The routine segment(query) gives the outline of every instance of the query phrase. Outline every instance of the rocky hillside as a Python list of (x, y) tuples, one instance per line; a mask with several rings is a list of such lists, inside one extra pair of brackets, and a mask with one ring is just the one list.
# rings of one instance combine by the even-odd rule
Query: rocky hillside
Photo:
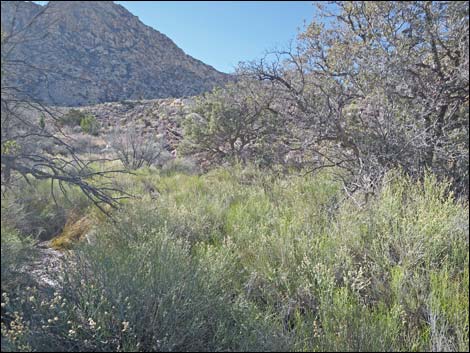
[(76, 106), (130, 99), (149, 99), (198, 95), (230, 80), (230, 76), (221, 72), (186, 54), (168, 37), (143, 23), (123, 7), (110, 1), (50, 1), (45, 7), (31, 2), (15, 1), (1, 1), (1, 24), (3, 33), (18, 33), (9, 42), (9, 47), (2, 43), (2, 59), (7, 52), (10, 60), (23, 63), (20, 67), (16, 64), (8, 68), (10, 81), (28, 94), (49, 104), (68, 106)]
[[(129, 128), (134, 128), (142, 134), (149, 134), (153, 135), (158, 139), (165, 142), (165, 148), (174, 155), (183, 133), (181, 124), (184, 116), (188, 114), (189, 110), (193, 103), (192, 99), (183, 99), (179, 98), (173, 99), (170, 98), (166, 99), (144, 100), (135, 101), (127, 100), (119, 102), (111, 102), (88, 106), (79, 107), (80, 111), (91, 114), (96, 118), (100, 125), (100, 138), (107, 142), (110, 133), (114, 131), (124, 131)], [(65, 108), (63, 112), (70, 111), (70, 108)]]

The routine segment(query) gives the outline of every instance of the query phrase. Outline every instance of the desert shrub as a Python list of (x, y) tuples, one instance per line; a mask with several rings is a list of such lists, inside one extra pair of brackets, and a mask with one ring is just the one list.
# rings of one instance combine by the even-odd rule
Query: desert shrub
[[(463, 339), (468, 321), (468, 291), (465, 287), (468, 263), (468, 206), (455, 200), (448, 192), (450, 184), (437, 182), (435, 177), (428, 175), (422, 183), (415, 183), (408, 178), (391, 173), (381, 191), (368, 206), (359, 212), (351, 204), (341, 207), (331, 239), (336, 255), (332, 259), (336, 264), (336, 272), (340, 274), (345, 284), (352, 289), (360, 306), (367, 307), (371, 311), (382, 310), (384, 315), (393, 309), (400, 311), (401, 328), (398, 332), (396, 341), (423, 350), (435, 349), (437, 334), (440, 342), (446, 344), (445, 348), (456, 351), (468, 346), (468, 339)], [(446, 295), (446, 304), (436, 308), (435, 294), (452, 290), (453, 300)], [(449, 278), (441, 288), (437, 288), (436, 278)], [(426, 336), (429, 330), (433, 332), (431, 336)], [(347, 244), (344, 248), (338, 244)], [(442, 326), (436, 327), (436, 322)]]
[[(297, 194), (296, 202), (300, 208), (290, 206), (277, 214), (275, 204), (262, 195), (242, 201), (230, 211), (230, 220), (232, 251), (239, 254), (241, 265), (249, 276), (244, 280), (253, 299), (262, 304), (279, 308), (279, 314), (285, 316), (300, 335), (305, 328), (304, 342), (313, 350), (339, 351), (350, 350), (404, 350), (408, 349), (431, 350), (439, 342), (444, 342), (447, 349), (460, 350), (467, 346), (468, 300), (468, 291), (465, 287), (468, 263), (468, 207), (456, 201), (446, 193), (448, 185), (440, 183), (430, 176), (420, 185), (402, 176), (390, 176), (391, 181), (383, 186), (381, 191), (367, 207), (360, 210), (352, 200), (343, 201), (334, 213), (334, 219), (330, 217), (331, 203), (318, 197), (325, 188), (302, 182), (301, 187), (309, 198), (316, 194), (313, 209)], [(437, 290), (435, 276), (449, 276), (443, 289)], [(439, 309), (433, 309), (436, 303), (434, 296), (441, 292), (447, 292)], [(428, 330), (434, 331), (434, 339), (427, 336)], [(312, 327), (317, 327), (317, 333), (311, 336)], [(284, 196), (279, 204), (283, 205), (287, 201)], [(433, 328), (433, 321), (441, 325)]]
[(67, 113), (63, 114), (59, 119), (59, 123), (63, 126), (69, 126), (71, 127), (80, 126), (81, 122), (82, 119), (86, 117), (86, 113), (83, 112), (79, 110), (74, 109), (70, 109)]
[[(283, 122), (294, 121), (284, 139), (288, 140), (287, 146), (300, 155), (310, 168), (339, 167), (351, 174), (346, 186), (353, 190), (361, 186), (364, 190), (377, 188), (381, 178), (391, 169), (400, 167), (418, 180), (429, 170), (452, 183), (454, 191), (468, 198), (469, 143), (468, 94), (454, 95), (452, 91), (469, 92), (469, 79), (468, 2), (452, 2), (445, 6), (438, 2), (419, 3), (381, 2), (353, 2), (336, 2), (327, 7), (320, 5), (312, 22), (298, 35), (296, 44), (272, 51), (259, 60), (242, 63), (239, 71), (242, 77), (266, 82), (265, 90), (271, 93), (274, 100), (273, 109), (284, 117)], [(337, 25), (333, 28), (323, 24), (333, 19)], [(404, 17), (408, 27), (404, 30)]]
[(90, 135), (86, 134), (78, 134), (74, 136), (73, 145), (74, 148), (77, 152), (82, 153), (86, 153), (99, 152), (102, 148), (102, 146), (97, 146), (94, 137)]
[(118, 157), (126, 168), (131, 170), (135, 170), (145, 166), (163, 164), (170, 158), (163, 146), (163, 141), (158, 140), (156, 137), (150, 134), (143, 134), (134, 128), (130, 128), (123, 132), (114, 132), (110, 138), (110, 143)]
[(36, 255), (32, 246), (32, 239), (21, 236), (18, 231), (2, 223), (1, 230), (1, 266), (2, 292), (11, 290), (22, 284), (29, 283), (28, 275), (25, 271), (21, 271), (23, 266), (33, 260)]
[(96, 118), (96, 117), (90, 114), (86, 114), (80, 121), (80, 126), (83, 132), (84, 132), (91, 135), (97, 136), (99, 133), (100, 125)]
[[(414, 349), (429, 350), (438, 345), (457, 350), (468, 345), (466, 323), (468, 319), (468, 291), (465, 286), (465, 269), (468, 264), (468, 207), (448, 195), (448, 186), (429, 175), (422, 183), (417, 183), (399, 174), (390, 174), (379, 192), (368, 205), (361, 208), (352, 200), (341, 194), (339, 186), (326, 174), (315, 177), (273, 178), (259, 172), (231, 169), (227, 171), (216, 171), (202, 177), (174, 175), (154, 181), (161, 194), (161, 205), (152, 213), (144, 213), (150, 229), (165, 226), (173, 236), (189, 240), (198, 256), (209, 256), (207, 250), (209, 245), (211, 263), (219, 265), (218, 271), (228, 273), (231, 290), (253, 303), (285, 323), (285, 329), (296, 331), (296, 349), (319, 350), (398, 350)], [(453, 279), (443, 288), (435, 287), (442, 275)], [(437, 305), (436, 295), (444, 304)]]
[(42, 129), (40, 130), (44, 130), (46, 126), (45, 119), (44, 115), (41, 115), (40, 118), (39, 123), (39, 127)]
[(185, 154), (195, 154), (209, 164), (220, 164), (224, 162), (241, 162), (254, 161), (260, 157), (273, 159), (280, 154), (278, 137), (285, 127), (285, 122), (281, 121), (280, 116), (272, 107), (273, 96), (266, 93), (266, 88), (256, 82), (241, 80), (235, 84), (230, 84), (222, 88), (217, 88), (196, 100), (190, 112), (183, 121), (184, 131), (184, 139), (180, 148), (181, 152)]
[[(144, 212), (148, 209), (134, 206), (117, 216), (118, 222), (110, 222), (101, 229), (95, 245), (83, 247), (77, 250), (73, 266), (67, 272), (64, 285), (56, 295), (44, 300), (49, 310), (42, 310), (39, 303), (23, 303), (9, 300), (9, 312), (21, 308), (20, 322), (26, 326), (19, 341), (22, 345), (39, 349), (62, 350), (186, 351), (257, 350), (282, 350), (287, 348), (286, 339), (282, 339), (282, 326), (274, 320), (257, 320), (259, 312), (254, 305), (241, 299), (233, 300), (225, 291), (224, 277), (205, 270), (209, 264), (191, 255), (188, 245), (183, 239), (174, 239), (169, 231), (163, 227), (150, 229), (141, 223), (135, 228), (136, 222), (129, 216)], [(123, 235), (116, 239), (116, 231)]]
[(119, 102), (128, 109), (133, 109), (138, 103), (137, 101), (127, 100), (123, 100)]
[(80, 126), (82, 131), (91, 135), (98, 135), (100, 126), (95, 116), (85, 112), (78, 110), (74, 109), (70, 109), (69, 111), (61, 116), (58, 121), (61, 126), (66, 126), (75, 127)]
[(215, 169), (204, 175), (158, 174), (144, 168), (132, 175), (121, 175), (119, 182), (134, 194), (143, 194), (146, 188), (158, 192), (157, 199), (144, 197), (128, 201), (124, 207), (98, 229), (95, 244), (79, 246), (56, 299), (52, 295), (46, 300), (47, 306), (55, 300), (54, 309), (47, 312), (36, 304), (9, 301), (9, 312), (18, 311), (26, 328), (21, 344), (38, 349), (73, 350), (242, 350), (349, 351), (466, 350), (468, 346), (468, 233), (469, 229), (468, 204), (456, 200), (448, 191), (449, 185), (438, 181), (429, 174), (420, 184), (398, 173), (389, 173), (380, 189), (365, 206), (360, 206), (341, 191), (341, 185), (325, 172), (312, 176), (274, 176), (255, 168)]
[(29, 184), (21, 180), (15, 189), (11, 189), (2, 196), (2, 223), (16, 230), (21, 234), (39, 240), (47, 240), (60, 233), (62, 229), (71, 215), (79, 215), (83, 214), (90, 203), (86, 196), (79, 192), (78, 188), (64, 186), (67, 193), (65, 196), (57, 184), (51, 185), (50, 181), (44, 180), (30, 180)]
[(169, 159), (167, 163), (162, 166), (162, 172), (168, 175), (179, 173), (190, 175), (198, 174), (200, 171), (200, 169), (196, 162), (190, 158), (186, 157), (187, 158), (181, 158)]
[[(131, 349), (138, 343), (141, 350), (206, 350), (243, 349), (267, 347), (275, 349), (275, 325), (271, 324), (271, 333), (263, 322), (257, 323), (253, 319), (256, 314), (256, 308), (245, 302), (232, 302), (225, 296), (223, 278), (208, 276), (201, 262), (190, 255), (189, 248), (184, 239), (174, 239), (166, 227), (138, 229), (129, 214), (136, 214), (131, 211), (124, 214), (118, 227), (112, 226), (100, 234), (99, 242), (95, 247), (86, 249), (83, 254), (87, 260), (87, 270), (94, 272), (95, 286), (82, 289), (77, 288), (72, 291), (82, 295), (81, 301), (89, 301), (91, 306), (83, 308), (89, 313), (95, 313), (97, 325), (106, 324), (106, 316), (100, 317), (107, 308), (111, 312), (113, 303), (122, 318), (122, 322), (128, 322), (129, 337), (123, 337), (122, 346)], [(108, 303), (92, 301), (95, 292), (105, 290)], [(116, 243), (113, 233), (120, 231), (124, 236)], [(110, 331), (125, 328), (108, 326)], [(136, 212), (143, 213), (147, 210), (142, 208)], [(101, 250), (107, 248), (106, 253)]]

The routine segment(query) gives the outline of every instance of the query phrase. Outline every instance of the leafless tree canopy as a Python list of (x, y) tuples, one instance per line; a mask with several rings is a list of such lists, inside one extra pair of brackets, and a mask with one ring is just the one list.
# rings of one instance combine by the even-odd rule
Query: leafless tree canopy
[(327, 166), (339, 166), (353, 176), (352, 187), (372, 185), (390, 168), (399, 167), (411, 175), (418, 176), (428, 170), (451, 180), (457, 191), (468, 195), (468, 100), (469, 34), (468, 2), (335, 2), (326, 7), (319, 4), (320, 17), (316, 19), (298, 36), (298, 40), (285, 50), (272, 51), (261, 60), (241, 65), (241, 74), (249, 78), (269, 82), (277, 102), (278, 113), (283, 115), (287, 124), (294, 121), (297, 128), (291, 129), (291, 147), (312, 155), (310, 168), (315, 169)]
[[(78, 156), (73, 147), (65, 141), (65, 136), (59, 125), (59, 110), (45, 105), (27, 94), (19, 87), (11, 84), (10, 75), (20, 75), (29, 70), (36, 70), (47, 78), (48, 72), (43, 72), (40, 68), (32, 67), (24, 60), (16, 60), (15, 51), (18, 44), (27, 41), (41, 41), (40, 37), (30, 30), (33, 25), (41, 20), (48, 8), (46, 6), (42, 11), (38, 12), (29, 23), (17, 25), (14, 18), (12, 25), (6, 26), (9, 32), (2, 32), (1, 45), (1, 68), (2, 72), (1, 91), (1, 150), (2, 188), (13, 182), (15, 177), (43, 179), (51, 180), (51, 191), (54, 190), (54, 183), (58, 183), (61, 190), (65, 193), (67, 184), (79, 187), (92, 202), (104, 211), (103, 204), (114, 206), (122, 194), (107, 184), (106, 180), (112, 172), (123, 172), (119, 170), (111, 171), (99, 171), (93, 164), (98, 160), (84, 160)], [(68, 152), (66, 156), (52, 155), (42, 146), (51, 142), (60, 146)], [(22, 2), (17, 2), (17, 6), (21, 6)]]
[(130, 128), (123, 132), (115, 131), (111, 136), (111, 146), (127, 170), (135, 170), (145, 166), (149, 166), (163, 161), (163, 160), (168, 154), (163, 145), (163, 141), (159, 141), (152, 135), (145, 135), (141, 133), (134, 128)]

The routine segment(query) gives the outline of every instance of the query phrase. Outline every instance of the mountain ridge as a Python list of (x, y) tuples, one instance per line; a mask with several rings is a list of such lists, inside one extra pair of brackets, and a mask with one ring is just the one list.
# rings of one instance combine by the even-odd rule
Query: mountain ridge
[(39, 68), (48, 73), (46, 80), (37, 69), (22, 70), (21, 75), (11, 74), (22, 78), (13, 80), (24, 92), (45, 103), (59, 105), (76, 106), (131, 99), (152, 99), (198, 95), (231, 80), (231, 75), (219, 72), (211, 66), (188, 55), (168, 37), (157, 30), (144, 24), (134, 15), (122, 6), (111, 1), (55, 1), (43, 6), (31, 2), (13, 1), (2, 1), (2, 31), (9, 32), (22, 30), (35, 15), (34, 22), (26, 31), (37, 36), (43, 34), (44, 38), (19, 43), (13, 52), (13, 59), (28, 60), (32, 67)]

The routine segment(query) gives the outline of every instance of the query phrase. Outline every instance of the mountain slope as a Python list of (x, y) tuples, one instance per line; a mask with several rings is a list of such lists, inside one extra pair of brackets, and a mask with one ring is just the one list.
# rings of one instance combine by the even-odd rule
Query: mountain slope
[(9, 33), (22, 29), (36, 16), (31, 26), (26, 28), (24, 38), (11, 52), (12, 58), (26, 61), (28, 65), (19, 69), (11, 75), (11, 80), (22, 89), (34, 97), (50, 104), (74, 106), (127, 99), (148, 99), (197, 95), (230, 80), (230, 76), (222, 73), (183, 52), (167, 36), (147, 26), (123, 7), (110, 1), (52, 1), (43, 7), (34, 3), (17, 1), (1, 1), (1, 14), (2, 31)]

